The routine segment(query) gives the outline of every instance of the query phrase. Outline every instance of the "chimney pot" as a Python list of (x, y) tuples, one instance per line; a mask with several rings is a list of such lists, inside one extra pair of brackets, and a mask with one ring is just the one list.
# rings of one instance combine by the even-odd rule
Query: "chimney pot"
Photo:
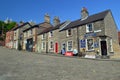
[(48, 13), (46, 13), (44, 18), (45, 20), (45, 22), (50, 23), (50, 17)]

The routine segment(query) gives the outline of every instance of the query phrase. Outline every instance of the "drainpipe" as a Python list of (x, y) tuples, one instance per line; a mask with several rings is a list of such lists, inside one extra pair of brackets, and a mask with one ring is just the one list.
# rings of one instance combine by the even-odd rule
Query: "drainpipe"
[(80, 57), (82, 55), (80, 51), (80, 47), (79, 36), (79, 30), (77, 26), (77, 42), (78, 50), (78, 54), (80, 54)]
[(48, 33), (46, 33), (46, 53), (48, 53)]

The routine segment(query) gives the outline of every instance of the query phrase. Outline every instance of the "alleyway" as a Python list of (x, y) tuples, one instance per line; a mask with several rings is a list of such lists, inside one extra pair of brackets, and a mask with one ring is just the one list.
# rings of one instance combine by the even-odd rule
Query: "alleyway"
[(76, 58), (63, 57), (46, 55), (38, 54), (33, 53), (29, 52), (20, 51), (12, 50), (0, 47), (0, 80), (119, 80), (120, 78), (120, 62), (119, 60), (115, 61), (111, 61), (95, 60), (84, 59)]

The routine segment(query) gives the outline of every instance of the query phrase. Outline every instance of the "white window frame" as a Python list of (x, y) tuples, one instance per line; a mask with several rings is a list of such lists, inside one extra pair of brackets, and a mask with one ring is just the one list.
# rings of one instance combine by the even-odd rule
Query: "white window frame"
[(32, 35), (33, 31), (32, 33), (32, 29), (30, 29), (30, 35)]
[[(67, 42), (67, 51), (68, 51), (73, 51), (73, 42), (72, 40), (68, 41)], [(71, 45), (72, 43), (72, 48), (69, 50), (69, 42), (72, 42)]]
[(43, 34), (42, 35), (42, 39), (45, 39), (45, 36), (47, 35)]
[(93, 40), (93, 46), (92, 44), (93, 48), (93, 49), (88, 49), (88, 39), (86, 39), (86, 50), (89, 51), (93, 51), (94, 50), (94, 39), (92, 38), (88, 38)]
[(41, 48), (44, 49), (45, 49), (45, 44), (46, 46), (45, 42), (42, 42), (41, 44)]
[(53, 31), (50, 31), (49, 33), (49, 37), (53, 37)]
[[(69, 29), (66, 31), (67, 35), (67, 37), (71, 36), (72, 34), (72, 29)], [(69, 36), (69, 30), (71, 31), (71, 34)]]
[(110, 49), (111, 51), (109, 52), (113, 52), (113, 42), (111, 38), (110, 41)]
[[(52, 41), (49, 42), (49, 49), (53, 49), (54, 48), (54, 42)], [(51, 42), (52, 42), (52, 45), (51, 45)], [(51, 46), (53, 46), (51, 47)]]
[[(88, 23), (90, 24), (86, 24), (86, 33), (93, 32), (94, 32), (94, 28), (93, 23)], [(90, 32), (88, 28), (90, 27), (87, 25), (92, 25), (92, 30)]]

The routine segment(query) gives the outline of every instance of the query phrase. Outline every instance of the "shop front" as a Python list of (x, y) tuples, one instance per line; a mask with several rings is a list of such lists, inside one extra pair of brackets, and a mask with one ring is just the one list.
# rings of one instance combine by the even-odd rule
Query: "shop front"
[(95, 56), (104, 57), (106, 56), (107, 57), (111, 55), (112, 52), (113, 54), (112, 40), (112, 38), (108, 36), (103, 35), (99, 36), (96, 36), (96, 34), (92, 34), (88, 36), (88, 34), (87, 36), (86, 34), (84, 38), (80, 40), (80, 52), (85, 53), (86, 56), (92, 56), (97, 57)]

